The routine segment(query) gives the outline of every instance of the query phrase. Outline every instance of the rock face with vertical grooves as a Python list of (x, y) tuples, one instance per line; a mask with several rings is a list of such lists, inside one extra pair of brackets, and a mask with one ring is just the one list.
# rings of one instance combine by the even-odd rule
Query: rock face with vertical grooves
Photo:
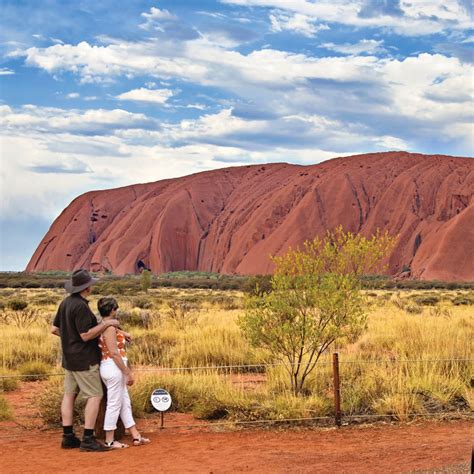
[(344, 229), (369, 235), (379, 228), (400, 237), (389, 261), (389, 270), (394, 276), (409, 266), (413, 279), (474, 280), (474, 159), (445, 156), (413, 154), (404, 152), (387, 152), (339, 158), (309, 166), (274, 164), (235, 167), (205, 172), (179, 178), (109, 190), (89, 192), (76, 198), (54, 222), (29, 262), (26, 271), (71, 270), (82, 267), (95, 271), (111, 271), (115, 274), (135, 273), (145, 266), (155, 273), (184, 270), (212, 271), (227, 274), (264, 274), (273, 271), (269, 255), (280, 254), (341, 224)]

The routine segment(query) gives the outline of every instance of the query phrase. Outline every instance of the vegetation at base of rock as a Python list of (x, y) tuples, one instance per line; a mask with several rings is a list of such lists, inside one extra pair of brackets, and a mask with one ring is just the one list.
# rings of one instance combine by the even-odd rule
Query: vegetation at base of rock
[[(131, 365), (136, 369), (137, 390), (148, 376), (161, 377), (154, 382), (166, 388), (183, 387), (183, 397), (186, 402), (187, 385), (192, 396), (199, 385), (210, 392), (185, 411), (206, 419), (270, 419), (333, 415), (331, 353), (323, 354), (314, 372), (308, 378), (302, 396), (293, 397), (289, 378), (283, 366), (261, 366), (272, 361), (271, 354), (252, 348), (237, 325), (237, 320), (244, 310), (244, 292), (200, 289), (152, 288), (145, 294), (140, 292), (134, 295), (117, 294), (120, 311), (133, 317), (123, 319), (123, 325), (135, 338), (128, 350)], [(392, 419), (408, 419), (415, 409), (427, 415), (445, 413), (444, 417), (469, 414), (474, 407), (472, 344), (474, 337), (472, 306), (452, 304), (455, 298), (460, 297), (471, 300), (474, 296), (473, 290), (417, 290), (371, 290), (365, 292), (368, 313), (367, 330), (356, 342), (337, 346), (340, 362), (342, 407), (345, 415), (385, 415)], [(59, 339), (50, 334), (50, 324), (57, 308), (54, 302), (65, 296), (63, 289), (0, 289), (0, 303), (16, 297), (29, 301), (28, 309), (35, 312), (35, 320), (30, 326), (22, 327), (0, 320), (2, 343), (0, 351), (0, 374), (15, 375), (17, 366), (30, 361), (41, 361), (49, 367), (48, 373), (61, 373)], [(59, 423), (63, 378), (54, 376), (35, 387), (42, 399), (40, 411), (47, 423)], [(197, 320), (182, 330), (166, 315), (170, 302), (184, 302), (197, 306)], [(421, 314), (410, 314), (404, 306), (425, 296), (436, 296), (440, 301), (435, 305), (421, 305)], [(151, 303), (152, 309), (136, 309), (134, 298), (143, 298)], [(209, 367), (230, 366), (224, 369), (175, 370), (180, 367)], [(0, 391), (14, 390), (25, 383), (13, 382), (9, 389), (0, 383)], [(99, 295), (91, 295), (90, 306), (95, 312)], [(158, 372), (157, 368), (175, 368)], [(10, 381), (17, 380), (10, 377), (2, 380)], [(140, 407), (134, 402), (137, 413)]]
[[(255, 289), (257, 282), (260, 289), (269, 289), (271, 275), (243, 276), (228, 275), (206, 272), (187, 272), (183, 271), (157, 275), (153, 275), (151, 289), (163, 288), (233, 290), (244, 291), (251, 294)], [(393, 290), (402, 289), (437, 290), (474, 289), (474, 282), (453, 282), (418, 280), (396, 280), (384, 275), (362, 275), (361, 280), (364, 289), (380, 289)], [(0, 288), (23, 288), (27, 289), (48, 288), (64, 289), (64, 283), (71, 275), (67, 272), (42, 272), (33, 274), (20, 272), (0, 272)], [(142, 291), (139, 275), (116, 276), (109, 274), (94, 274), (100, 278), (100, 282), (93, 287), (94, 294), (106, 295), (111, 294), (119, 294), (136, 295)]]

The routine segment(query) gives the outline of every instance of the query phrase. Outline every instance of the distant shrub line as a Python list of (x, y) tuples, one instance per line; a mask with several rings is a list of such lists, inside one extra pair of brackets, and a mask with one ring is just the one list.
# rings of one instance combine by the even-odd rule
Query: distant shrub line
[[(151, 288), (205, 289), (228, 290), (237, 290), (249, 293), (254, 291), (258, 284), (259, 291), (270, 291), (270, 275), (245, 276), (229, 275), (221, 275), (216, 273), (196, 272), (187, 272), (183, 271), (152, 276)], [(457, 289), (474, 289), (474, 282), (457, 282), (410, 280), (394, 280), (386, 276), (376, 275), (362, 276), (362, 284), (364, 289), (396, 290), (401, 289), (444, 289), (448, 290)], [(45, 288), (63, 288), (65, 280), (71, 275), (65, 272), (46, 272), (30, 274), (20, 272), (16, 273), (10, 272), (0, 272), (0, 288), (22, 288), (26, 289)], [(94, 286), (94, 294), (105, 294), (119, 292), (126, 294), (134, 294), (142, 290), (142, 283), (139, 275), (129, 275), (121, 277), (108, 275), (100, 275), (101, 282)]]

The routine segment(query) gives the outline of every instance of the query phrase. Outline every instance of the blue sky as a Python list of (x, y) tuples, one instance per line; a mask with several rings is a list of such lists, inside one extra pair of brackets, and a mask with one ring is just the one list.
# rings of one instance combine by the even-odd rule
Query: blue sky
[(230, 0), (116, 1), (1, 0), (0, 20), (1, 226), (0, 270), (22, 270), (55, 217), (78, 195), (83, 192), (163, 179), (226, 166), (280, 161), (312, 165), (332, 157), (375, 151), (400, 150), (473, 157), (473, 103), (472, 48), (474, 40), (470, 0)]

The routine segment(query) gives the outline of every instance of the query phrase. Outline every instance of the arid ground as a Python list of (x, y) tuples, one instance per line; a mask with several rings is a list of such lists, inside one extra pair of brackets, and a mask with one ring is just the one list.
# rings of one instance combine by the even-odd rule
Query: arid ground
[[(15, 414), (15, 422), (2, 422), (0, 440), (1, 471), (6, 473), (73, 472), (105, 472), (120, 462), (120, 472), (201, 472), (205, 473), (246, 472), (330, 473), (343, 472), (445, 472), (460, 473), (469, 472), (472, 443), (474, 436), (474, 423), (470, 421), (426, 421), (409, 424), (378, 424), (337, 428), (295, 429), (249, 429), (233, 431), (228, 428), (218, 430), (207, 422), (197, 426), (192, 416), (184, 414), (168, 414), (164, 429), (160, 430), (159, 416), (139, 420), (139, 427), (152, 441), (150, 445), (105, 453), (87, 453), (61, 450), (59, 446), (61, 435), (59, 430), (44, 430), (39, 419), (35, 415), (37, 411), (34, 401), (39, 383), (22, 384), (21, 389), (7, 395)], [(174, 428), (193, 423), (194, 428)]]

